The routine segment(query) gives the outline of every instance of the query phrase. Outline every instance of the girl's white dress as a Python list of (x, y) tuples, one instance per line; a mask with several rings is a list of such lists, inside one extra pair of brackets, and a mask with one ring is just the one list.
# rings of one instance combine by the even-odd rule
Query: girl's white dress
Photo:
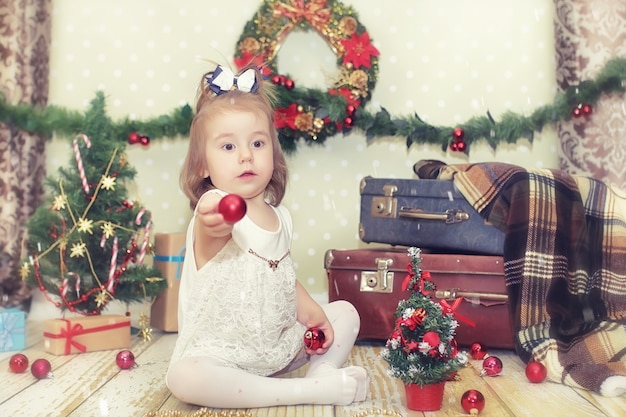
[[(193, 250), (195, 213), (188, 227), (186, 239), (186, 254), (181, 276), (178, 311), (179, 333), (170, 364), (184, 357), (210, 357), (218, 360), (225, 366), (241, 369), (257, 375), (267, 376), (284, 369), (303, 347), (304, 326), (296, 321), (296, 276), (289, 252), (292, 236), (292, 220), (287, 208), (273, 207), (280, 223), (277, 231), (267, 231), (255, 225), (247, 215), (233, 226), (232, 237), (218, 254), (206, 264), (197, 269)], [(218, 190), (210, 190), (221, 195), (225, 194)]]

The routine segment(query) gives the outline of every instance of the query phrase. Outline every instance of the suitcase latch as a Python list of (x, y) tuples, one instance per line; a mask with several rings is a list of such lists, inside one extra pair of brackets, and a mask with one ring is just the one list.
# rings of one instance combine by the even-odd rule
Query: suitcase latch
[(396, 218), (397, 216), (397, 198), (395, 198), (395, 194), (397, 191), (397, 186), (390, 184), (382, 186), (383, 192), (383, 196), (377, 196), (372, 198), (371, 216), (375, 218), (379, 217)]
[(393, 286), (394, 272), (389, 271), (389, 267), (393, 264), (393, 260), (388, 258), (376, 258), (375, 262), (377, 266), (377, 271), (364, 271), (361, 273), (360, 292), (393, 293)]

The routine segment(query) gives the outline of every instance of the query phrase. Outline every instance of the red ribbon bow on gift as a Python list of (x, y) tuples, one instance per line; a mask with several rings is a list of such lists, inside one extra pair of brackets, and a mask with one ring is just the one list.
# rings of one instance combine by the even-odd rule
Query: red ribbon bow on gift
[(445, 314), (452, 314), (456, 319), (465, 323), (471, 326), (471, 327), (475, 327), (477, 325), (472, 320), (455, 312), (455, 311), (463, 300), (460, 296), (459, 298), (455, 299), (451, 306), (445, 299), (441, 299), (439, 303), (442, 309)]
[(66, 323), (66, 327), (60, 329), (60, 337), (65, 338), (66, 342), (65, 347), (65, 354), (69, 354), (71, 351), (71, 347), (73, 346), (82, 352), (86, 352), (86, 346), (73, 339), (73, 337), (82, 334), (84, 330), (81, 324), (77, 323), (72, 326), (71, 322), (66, 319), (61, 319)]

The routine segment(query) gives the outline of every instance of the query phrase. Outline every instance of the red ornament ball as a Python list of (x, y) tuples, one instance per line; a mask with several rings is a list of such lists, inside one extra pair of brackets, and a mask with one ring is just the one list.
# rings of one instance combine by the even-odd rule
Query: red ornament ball
[(129, 144), (136, 144), (140, 142), (140, 136), (137, 132), (133, 132), (129, 134), (128, 139)]
[(498, 357), (494, 356), (490, 356), (483, 360), (481, 376), (497, 376), (501, 374), (503, 369), (503, 363)]
[(582, 109), (579, 105), (572, 110), (572, 113), (573, 117), (578, 118), (582, 116)]
[(590, 115), (592, 112), (592, 106), (588, 104), (582, 106), (582, 113), (586, 116)]
[(464, 134), (464, 130), (461, 128), (455, 128), (453, 131), (453, 137), (456, 142), (461, 141), (463, 140)]
[(473, 416), (478, 415), (480, 411), (482, 411), (485, 405), (485, 399), (482, 393), (478, 390), (470, 389), (463, 394), (461, 398), (461, 405), (465, 412)]
[(245, 216), (247, 208), (246, 203), (244, 199), (238, 195), (234, 194), (228, 194), (221, 199), (218, 205), (218, 211), (224, 218), (227, 223), (233, 224), (239, 221)]
[(305, 331), (304, 337), (304, 343), (307, 348), (312, 350), (316, 350), (322, 347), (325, 340), (325, 336), (322, 330), (318, 328), (310, 328)]
[(462, 141), (460, 141), (456, 143), (457, 145), (457, 149), (455, 149), (459, 152), (465, 152), (467, 146), (466, 142)]
[(117, 366), (121, 369), (128, 369), (132, 368), (135, 364), (135, 358), (133, 353), (129, 350), (122, 350), (117, 354), (116, 359)]
[(423, 341), (432, 347), (438, 347), (441, 341), (440, 337), (437, 333), (433, 331), (430, 331), (425, 333), (423, 337)]
[(52, 376), (51, 371), (51, 365), (49, 361), (45, 359), (36, 359), (31, 366), (31, 372), (34, 377), (38, 379), (42, 379), (47, 378)]
[(477, 360), (484, 359), (486, 355), (488, 350), (487, 347), (480, 342), (473, 342), (470, 347), (469, 352), (471, 358)]
[(284, 85), (287, 90), (293, 90), (295, 87), (295, 83), (292, 79), (286, 78), (284, 82)]
[(531, 361), (526, 365), (525, 372), (527, 378), (530, 382), (535, 383), (539, 383), (545, 380), (547, 376), (547, 370), (545, 366), (541, 363), (537, 361)]
[(354, 122), (353, 118), (348, 116), (349, 117), (344, 118), (344, 126), (347, 128), (352, 128), (354, 123)]
[(17, 373), (23, 373), (27, 368), (28, 370), (29, 361), (27, 357), (23, 354), (19, 353), (12, 356), (9, 361), (9, 366), (12, 372)]

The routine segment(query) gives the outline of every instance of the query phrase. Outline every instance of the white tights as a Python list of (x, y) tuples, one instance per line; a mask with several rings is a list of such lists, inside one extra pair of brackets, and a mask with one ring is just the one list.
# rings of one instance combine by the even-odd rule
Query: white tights
[[(353, 366), (341, 368), (347, 359), (355, 342), (360, 326), (360, 318), (354, 307), (346, 301), (337, 301), (323, 306), (324, 311), (332, 324), (334, 332), (334, 343), (324, 355), (311, 355), (308, 369), (305, 376), (300, 378), (286, 378), (258, 376), (239, 369), (224, 367), (216, 359), (202, 357), (184, 358), (171, 365), (167, 378), (167, 385), (175, 397), (185, 402), (213, 408), (253, 408), (286, 405), (307, 404), (324, 404), (347, 405), (353, 402), (366, 400), (369, 389), (369, 379), (365, 370), (361, 367)], [(309, 357), (304, 354), (295, 358), (284, 372), (288, 372), (304, 365)]]

